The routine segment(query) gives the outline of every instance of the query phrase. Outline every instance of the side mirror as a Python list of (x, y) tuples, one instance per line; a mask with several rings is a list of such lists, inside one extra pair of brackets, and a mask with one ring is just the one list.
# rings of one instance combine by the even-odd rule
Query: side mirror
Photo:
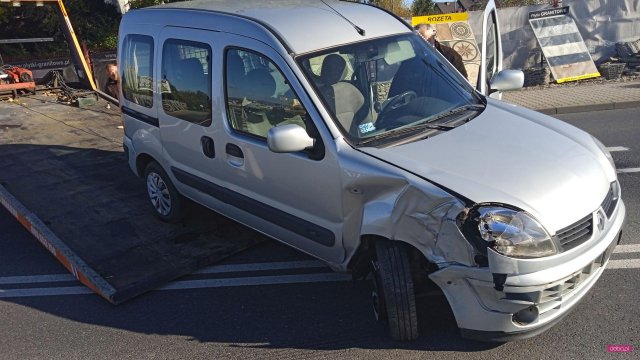
[(268, 132), (267, 137), (268, 146), (271, 151), (277, 153), (286, 153), (302, 151), (306, 149), (314, 146), (314, 139), (309, 136), (304, 128), (295, 124), (290, 124), (271, 128)]
[(502, 70), (494, 75), (490, 82), (490, 88), (492, 92), (499, 91), (506, 91), (519, 89), (523, 87), (524, 81), (524, 73), (519, 70)]

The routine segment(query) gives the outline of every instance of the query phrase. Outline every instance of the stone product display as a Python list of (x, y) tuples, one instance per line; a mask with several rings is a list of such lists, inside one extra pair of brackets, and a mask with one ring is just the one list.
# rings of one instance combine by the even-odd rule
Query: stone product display
[(573, 19), (569, 14), (569, 6), (560, 8), (529, 12), (529, 22), (531, 26), (553, 75), (558, 83), (596, 77), (600, 75), (579, 31)]

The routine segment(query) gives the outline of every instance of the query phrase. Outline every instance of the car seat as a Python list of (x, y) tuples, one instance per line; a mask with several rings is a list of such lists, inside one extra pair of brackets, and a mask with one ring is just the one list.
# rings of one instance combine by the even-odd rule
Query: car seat
[(357, 128), (353, 129), (355, 115), (362, 107), (364, 103), (364, 97), (358, 88), (348, 82), (343, 81), (347, 73), (346, 61), (340, 56), (336, 54), (331, 54), (326, 56), (323, 62), (320, 75), (323, 84), (320, 89), (320, 91), (325, 101), (336, 117), (338, 121), (345, 130), (353, 134), (357, 132)]

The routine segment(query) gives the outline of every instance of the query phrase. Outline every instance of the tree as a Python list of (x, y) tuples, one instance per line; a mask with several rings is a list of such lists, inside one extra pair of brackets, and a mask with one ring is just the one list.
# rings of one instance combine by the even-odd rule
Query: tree
[[(32, 3), (23, 2), (21, 7), (15, 7), (0, 5), (0, 32), (3, 38), (32, 38), (53, 37), (55, 42), (41, 43), (13, 44), (0, 48), (4, 55), (19, 57), (47, 55), (53, 53), (67, 52), (68, 48), (56, 10), (57, 4), (48, 4), (39, 8)], [(65, 0), (64, 4), (73, 27), (80, 41), (86, 41), (90, 48), (94, 49), (105, 48), (115, 48), (117, 40), (117, 34), (119, 22), (121, 16), (115, 7), (100, 1)]]
[(157, 0), (130, 0), (129, 3), (131, 9), (136, 9), (150, 6), (159, 5), (163, 3), (169, 1)]
[(432, 0), (414, 0), (411, 6), (411, 12), (413, 16), (421, 16), (433, 14), (435, 11), (435, 6)]
[(371, 0), (370, 4), (386, 9), (401, 17), (410, 17), (411, 13), (410, 9), (405, 4), (404, 0)]

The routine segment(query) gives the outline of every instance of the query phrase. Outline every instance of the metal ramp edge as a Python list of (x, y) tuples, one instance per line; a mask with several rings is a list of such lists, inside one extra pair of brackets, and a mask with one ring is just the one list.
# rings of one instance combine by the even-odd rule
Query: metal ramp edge
[(78, 256), (59, 238), (33, 213), (21, 203), (0, 183), (0, 202), (31, 234), (79, 281), (94, 292), (111, 303), (116, 304), (114, 297), (116, 290), (104, 279)]

